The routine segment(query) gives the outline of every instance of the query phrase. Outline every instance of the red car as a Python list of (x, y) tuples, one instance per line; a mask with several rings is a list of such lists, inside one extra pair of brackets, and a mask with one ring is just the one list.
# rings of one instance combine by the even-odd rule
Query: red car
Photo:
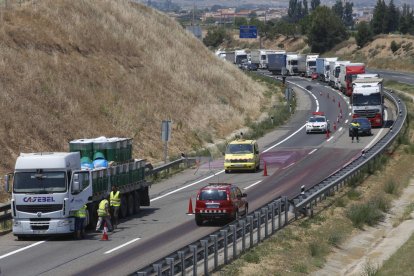
[(214, 220), (236, 220), (242, 215), (244, 216), (248, 214), (248, 203), (246, 199), (246, 194), (241, 192), (241, 191), (236, 185), (225, 183), (219, 183), (215, 184), (210, 184), (200, 189), (197, 195), (195, 211), (195, 220), (197, 225), (201, 226), (205, 220), (213, 221)]
[(314, 71), (311, 75), (311, 79), (313, 80), (317, 80), (318, 78), (318, 74), (315, 72)]

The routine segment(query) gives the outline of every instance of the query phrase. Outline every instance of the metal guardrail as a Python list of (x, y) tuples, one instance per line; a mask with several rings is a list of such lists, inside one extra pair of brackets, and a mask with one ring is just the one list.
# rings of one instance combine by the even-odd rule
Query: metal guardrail
[[(397, 108), (397, 117), (390, 128), (389, 132), (370, 148), (364, 149), (359, 157), (353, 160), (341, 169), (310, 189), (300, 194), (292, 200), (287, 201), (287, 197), (283, 197), (284, 204), (282, 205), (280, 199), (272, 202), (254, 212), (254, 216), (247, 216), (247, 218), (241, 219), (225, 227), (211, 235), (205, 237), (196, 242), (186, 246), (176, 252), (164, 257), (132, 274), (144, 276), (155, 275), (171, 275), (191, 273), (198, 276), (197, 269), (201, 266), (205, 275), (217, 268), (219, 263), (218, 256), (219, 252), (223, 254), (222, 264), (227, 264), (228, 260), (228, 248), (232, 245), (232, 259), (238, 257), (240, 253), (246, 250), (245, 239), (250, 238), (249, 248), (258, 243), (262, 240), (262, 233), (264, 230), (264, 238), (268, 237), (269, 215), (272, 226), (271, 234), (288, 224), (288, 219), (290, 204), (293, 204), (294, 219), (298, 219), (298, 213), (303, 211), (306, 215), (309, 209), (313, 215), (313, 206), (331, 193), (334, 188), (339, 189), (348, 180), (357, 174), (361, 168), (380, 154), (394, 141), (402, 129), (406, 121), (407, 111), (403, 102), (391, 91), (385, 91), (386, 97), (392, 101)], [(278, 227), (275, 228), (274, 217), (278, 215)], [(252, 238), (254, 231), (256, 234), (256, 240)], [(237, 247), (241, 239), (241, 249)], [(285, 218), (282, 225), (281, 217)], [(277, 206), (277, 211), (275, 211), (275, 206)]]
[[(208, 275), (211, 270), (217, 269), (220, 265), (227, 264), (230, 259), (234, 259), (246, 250), (256, 245), (288, 224), (288, 204), (287, 197), (282, 197), (263, 206), (247, 216), (237, 220), (217, 231), (204, 237), (197, 241), (178, 250), (171, 254), (136, 272), (130, 275), (150, 276), (151, 275), (170, 275), (183, 274), (197, 275), (201, 274)], [(219, 258), (219, 254), (223, 254), (223, 259)]]

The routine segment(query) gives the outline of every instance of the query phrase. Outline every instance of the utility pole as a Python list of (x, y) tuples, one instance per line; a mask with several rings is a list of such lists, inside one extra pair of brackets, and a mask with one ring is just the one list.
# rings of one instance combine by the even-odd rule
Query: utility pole
[(192, 23), (191, 23), (193, 27), (195, 23), (195, 0), (193, 2), (193, 8), (192, 19)]

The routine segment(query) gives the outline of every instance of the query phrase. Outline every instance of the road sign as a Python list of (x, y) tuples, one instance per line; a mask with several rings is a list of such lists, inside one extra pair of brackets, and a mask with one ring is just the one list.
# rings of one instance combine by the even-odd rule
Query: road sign
[(242, 38), (257, 38), (257, 27), (255, 26), (240, 26), (240, 33), (239, 37)]
[(167, 142), (170, 141), (171, 137), (171, 121), (169, 120), (166, 120), (162, 121), (162, 137), (161, 137), (163, 142)]

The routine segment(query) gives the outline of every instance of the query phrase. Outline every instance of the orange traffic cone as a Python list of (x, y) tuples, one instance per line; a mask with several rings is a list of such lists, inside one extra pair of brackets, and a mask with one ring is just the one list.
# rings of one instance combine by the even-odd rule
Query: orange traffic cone
[(189, 215), (193, 215), (194, 214), (193, 211), (192, 201), (191, 196), (189, 200), (188, 210), (187, 214)]
[(267, 171), (267, 166), (265, 160), (264, 162), (263, 160), (264, 164), (263, 176), (268, 176)]
[(106, 222), (104, 223), (103, 234), (101, 239), (102, 241), (106, 241), (110, 240), (108, 238), (107, 230), (108, 231)]

